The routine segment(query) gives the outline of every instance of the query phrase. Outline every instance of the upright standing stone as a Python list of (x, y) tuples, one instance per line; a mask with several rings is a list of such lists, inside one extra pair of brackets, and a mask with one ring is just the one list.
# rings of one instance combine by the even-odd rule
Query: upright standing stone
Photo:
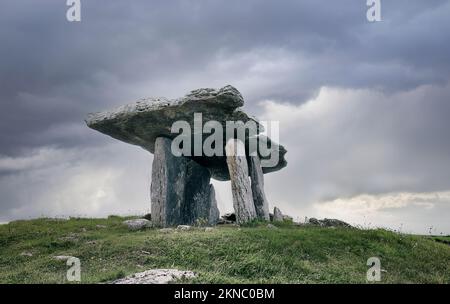
[(217, 224), (218, 220), (219, 220), (220, 214), (219, 210), (217, 206), (217, 201), (216, 199), (214, 186), (211, 183), (210, 188), (210, 202), (211, 204), (209, 212), (209, 218), (208, 223), (211, 225), (213, 225)]
[(279, 221), (283, 221), (283, 215), (281, 211), (278, 207), (274, 207), (273, 221), (275, 222)]
[(195, 224), (198, 220), (212, 225), (216, 223), (218, 219), (218, 215), (214, 220), (213, 216), (218, 213), (217, 204), (215, 198), (214, 189), (210, 183), (210, 173), (208, 169), (200, 165), (196, 162), (186, 157), (175, 157), (171, 151), (171, 139), (160, 137), (155, 141), (155, 151), (152, 169), (151, 198), (151, 205), (152, 221), (153, 225), (162, 227), (182, 225), (190, 225)]
[(229, 139), (225, 148), (227, 164), (230, 176), (234, 209), (236, 214), (236, 222), (239, 224), (250, 221), (256, 218), (256, 213), (252, 195), (250, 182), (248, 176), (248, 166), (245, 154), (245, 147), (241, 140), (235, 139)]
[(184, 200), (184, 188), (185, 184), (187, 159), (183, 157), (175, 157), (171, 152), (171, 140), (163, 137), (158, 137), (155, 142), (155, 149), (152, 167), (151, 196), (151, 207), (152, 221), (153, 225), (163, 227), (177, 225), (180, 220), (181, 210)]
[(211, 174), (207, 168), (200, 165), (195, 161), (188, 159), (186, 169), (186, 179), (184, 189), (184, 202), (182, 208), (182, 224), (189, 225), (195, 224), (199, 221), (205, 224), (216, 225), (219, 215), (214, 219), (211, 213), (218, 212), (214, 189), (210, 181)]
[(269, 213), (269, 208), (267, 199), (265, 195), (264, 188), (264, 177), (259, 156), (251, 156), (250, 159), (251, 162), (250, 167), (251, 186), (253, 199), (256, 211), (258, 218), (269, 221), (270, 220)]

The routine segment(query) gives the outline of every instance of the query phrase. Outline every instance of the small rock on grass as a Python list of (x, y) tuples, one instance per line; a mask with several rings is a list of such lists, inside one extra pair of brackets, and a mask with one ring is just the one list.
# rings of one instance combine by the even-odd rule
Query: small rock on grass
[(74, 258), (71, 256), (59, 255), (61, 256), (53, 256), (53, 259), (60, 261), (66, 261), (71, 258)]
[(122, 223), (127, 226), (129, 230), (140, 230), (142, 229), (151, 227), (151, 222), (146, 219), (130, 219), (132, 220), (127, 220)]
[(127, 276), (127, 277), (113, 281), (111, 284), (166, 284), (178, 279), (186, 279), (195, 278), (196, 274), (191, 271), (181, 271), (177, 269), (153, 269)]
[(278, 229), (278, 227), (277, 227), (272, 224), (268, 224), (267, 227), (267, 228), (272, 229)]
[(275, 207), (274, 206), (273, 220), (274, 222), (279, 221), (283, 221), (283, 215), (279, 208)]
[(174, 229), (172, 228), (163, 228), (159, 229), (159, 232), (164, 233), (169, 233), (174, 231)]
[(178, 225), (177, 228), (177, 230), (188, 231), (186, 230), (191, 230), (192, 228), (192, 226), (186, 225)]

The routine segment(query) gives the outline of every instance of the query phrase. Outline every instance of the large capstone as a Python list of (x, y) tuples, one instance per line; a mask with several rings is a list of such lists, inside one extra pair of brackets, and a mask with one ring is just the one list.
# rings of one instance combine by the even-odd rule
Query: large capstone
[(215, 224), (218, 220), (218, 216), (214, 218), (211, 214), (215, 215), (217, 208), (215, 197), (211, 192), (215, 190), (210, 183), (210, 174), (208, 170), (192, 160), (184, 157), (176, 157), (171, 152), (171, 140), (163, 137), (158, 137), (155, 142), (154, 158), (152, 168), (151, 197), (151, 212), (153, 225), (162, 227), (173, 226), (184, 224), (188, 225), (201, 221), (211, 224)]
[[(141, 99), (134, 103), (122, 106), (110, 111), (90, 114), (86, 120), (87, 125), (91, 128), (124, 142), (140, 146), (154, 154), (155, 150), (155, 142), (157, 137), (165, 137), (173, 139), (179, 134), (170, 132), (174, 122), (183, 121), (189, 124), (194, 134), (194, 113), (201, 114), (203, 124), (209, 121), (218, 121), (222, 126), (223, 135), (222, 151), (221, 156), (207, 156), (203, 154), (196, 156), (192, 153), (190, 157), (210, 170), (212, 177), (218, 180), (230, 180), (226, 161), (225, 144), (229, 138), (226, 132), (226, 121), (247, 123), (254, 122), (256, 135), (250, 137), (257, 142), (256, 148), (249, 144), (249, 135), (245, 139), (247, 156), (256, 152), (262, 160), (276, 156), (277, 162), (262, 168), (263, 173), (267, 173), (277, 171), (286, 166), (286, 161), (284, 157), (286, 151), (284, 147), (274, 142), (268, 137), (258, 133), (262, 131), (263, 127), (257, 120), (243, 112), (240, 108), (245, 103), (239, 91), (231, 86), (226, 86), (220, 89), (200, 89), (192, 91), (184, 97), (176, 99), (169, 99), (162, 97)], [(260, 153), (259, 144), (269, 147), (270, 153)], [(211, 134), (200, 133), (202, 143)]]

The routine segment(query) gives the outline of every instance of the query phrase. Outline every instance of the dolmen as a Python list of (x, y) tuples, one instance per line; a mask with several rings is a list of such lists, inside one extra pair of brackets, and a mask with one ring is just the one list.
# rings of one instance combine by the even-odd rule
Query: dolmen
[(243, 97), (237, 89), (231, 86), (226, 86), (220, 89), (197, 89), (181, 98), (171, 100), (163, 97), (141, 99), (134, 103), (122, 106), (110, 111), (89, 114), (86, 120), (88, 127), (127, 143), (139, 146), (153, 154), (151, 181), (151, 218), (153, 226), (166, 227), (201, 223), (213, 225), (219, 220), (219, 213), (211, 178), (221, 181), (231, 181), (233, 200), (237, 223), (241, 224), (257, 219), (269, 220), (269, 206), (264, 190), (264, 174), (280, 170), (287, 165), (285, 158), (286, 149), (264, 134), (265, 129), (262, 123), (245, 113), (241, 108), (244, 104)]

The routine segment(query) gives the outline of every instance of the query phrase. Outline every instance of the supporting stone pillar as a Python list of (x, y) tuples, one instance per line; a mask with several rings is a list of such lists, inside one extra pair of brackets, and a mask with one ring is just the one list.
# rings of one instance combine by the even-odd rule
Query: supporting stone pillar
[(245, 223), (256, 218), (256, 213), (252, 195), (250, 182), (248, 176), (248, 166), (245, 154), (245, 146), (239, 139), (229, 139), (225, 148), (227, 162), (231, 183), (233, 200), (233, 204), (236, 216), (236, 222), (239, 224)]
[(181, 213), (181, 207), (184, 201), (184, 191), (186, 159), (182, 157), (175, 157), (171, 152), (171, 139), (160, 137), (155, 140), (155, 146), (154, 157), (152, 167), (151, 194), (151, 206), (152, 224), (156, 226), (163, 227), (174, 225), (178, 223)]
[(253, 199), (255, 207), (256, 213), (259, 219), (270, 221), (268, 202), (264, 190), (264, 177), (259, 156), (250, 156), (250, 168), (251, 186)]
[(200, 165), (194, 161), (185, 157), (175, 157), (171, 151), (171, 139), (160, 137), (155, 140), (155, 149), (152, 167), (151, 198), (151, 207), (152, 221), (153, 225), (161, 227), (175, 226), (182, 224), (188, 225), (195, 224), (197, 220), (211, 224), (215, 224), (219, 218), (213, 218), (217, 208), (215, 196), (210, 193), (215, 190), (210, 183), (210, 173), (208, 169)]
[[(188, 159), (186, 167), (186, 179), (184, 187), (184, 196), (185, 200), (182, 209), (182, 218), (183, 224), (192, 225), (199, 221), (203, 224), (215, 225), (219, 218), (214, 188), (212, 184), (210, 184), (210, 173), (208, 169), (200, 165), (195, 161)], [(217, 209), (217, 217), (215, 215)]]

